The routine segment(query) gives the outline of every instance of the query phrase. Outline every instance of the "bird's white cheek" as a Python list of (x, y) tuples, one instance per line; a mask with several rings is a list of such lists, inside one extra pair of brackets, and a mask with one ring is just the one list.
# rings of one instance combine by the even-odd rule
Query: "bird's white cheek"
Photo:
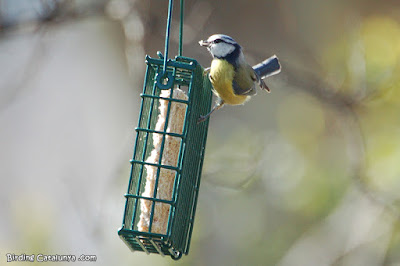
[(224, 57), (228, 55), (229, 54), (234, 51), (235, 47), (232, 45), (225, 43), (220, 43), (217, 45), (212, 45), (210, 48), (210, 52), (216, 57)]

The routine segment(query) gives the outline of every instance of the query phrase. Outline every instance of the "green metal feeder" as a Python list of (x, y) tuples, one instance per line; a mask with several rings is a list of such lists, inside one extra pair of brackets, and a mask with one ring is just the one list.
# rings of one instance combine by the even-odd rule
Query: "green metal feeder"
[(197, 123), (199, 117), (209, 112), (211, 108), (212, 94), (212, 86), (207, 76), (203, 74), (203, 68), (193, 59), (182, 56), (183, 0), (180, 1), (180, 31), (179, 54), (175, 59), (168, 59), (169, 32), (172, 12), (173, 0), (170, 0), (166, 36), (165, 51), (164, 56), (159, 52), (159, 58), (153, 58), (146, 56), (147, 67), (145, 77), (138, 125), (130, 176), (122, 225), (117, 233), (132, 250), (168, 255), (175, 259), (181, 258), (182, 254), (188, 254), (193, 227), (208, 129), (208, 120), (202, 123)]

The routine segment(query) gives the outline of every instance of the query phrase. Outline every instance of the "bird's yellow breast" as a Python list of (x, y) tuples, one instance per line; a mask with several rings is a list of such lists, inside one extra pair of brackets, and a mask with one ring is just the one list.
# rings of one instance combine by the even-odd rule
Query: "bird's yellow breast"
[(232, 86), (232, 82), (234, 78), (235, 74), (235, 70), (232, 64), (222, 59), (218, 59), (214, 58), (211, 64), (210, 75), (210, 80), (217, 95), (219, 97), (227, 104), (232, 105), (236, 105), (243, 104), (249, 97), (245, 95), (237, 95), (235, 94)]

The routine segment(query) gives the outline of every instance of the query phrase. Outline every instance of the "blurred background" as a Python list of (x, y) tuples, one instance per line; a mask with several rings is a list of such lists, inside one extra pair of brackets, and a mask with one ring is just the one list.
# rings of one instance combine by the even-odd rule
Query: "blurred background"
[[(145, 54), (155, 57), (158, 50), (163, 52), (168, 0), (0, 0), (0, 262), (6, 262), (6, 253), (96, 255), (98, 265), (400, 265), (400, 3), (396, 0), (379, 1), (361, 0), (347, 1), (289, 0), (251, 1), (229, 0), (185, 0), (185, 20), (183, 55), (197, 59), (204, 67), (209, 66), (212, 57), (196, 43), (214, 33), (225, 33), (235, 38), (244, 48), (248, 61), (255, 64), (274, 54), (281, 59), (283, 73), (265, 80), (272, 92), (268, 94), (261, 92), (244, 106), (224, 107), (211, 117), (205, 162), (190, 253), (177, 262), (165, 257), (130, 251), (117, 235), (122, 219), (134, 140), (145, 68)], [(179, 0), (175, 2), (170, 58), (177, 54)]]

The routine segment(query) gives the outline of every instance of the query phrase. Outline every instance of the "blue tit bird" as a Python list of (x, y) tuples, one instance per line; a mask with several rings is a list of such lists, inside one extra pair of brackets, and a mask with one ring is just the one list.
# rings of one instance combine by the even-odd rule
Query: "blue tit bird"
[(226, 35), (220, 34), (211, 35), (206, 41), (201, 40), (199, 44), (207, 48), (213, 58), (210, 68), (205, 69), (205, 73), (209, 73), (209, 78), (213, 86), (213, 91), (218, 98), (216, 104), (209, 113), (199, 118), (198, 122), (203, 122), (215, 111), (221, 108), (224, 104), (233, 105), (238, 105), (243, 104), (250, 99), (250, 97), (256, 94), (255, 82), (265, 91), (269, 92), (270, 90), (263, 80), (265, 78), (278, 73), (282, 70), (278, 59), (275, 55), (252, 67), (246, 61), (241, 46), (232, 38)]

